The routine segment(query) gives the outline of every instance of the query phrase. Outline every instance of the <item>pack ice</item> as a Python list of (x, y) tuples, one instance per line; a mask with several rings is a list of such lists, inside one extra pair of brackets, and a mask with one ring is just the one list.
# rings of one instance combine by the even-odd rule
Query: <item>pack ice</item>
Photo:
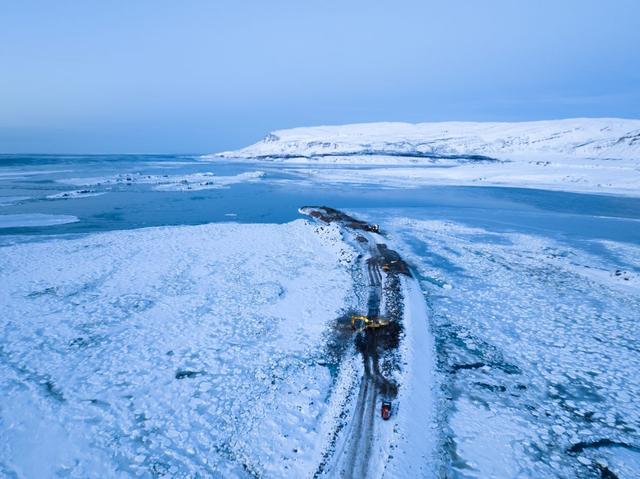
[(553, 478), (595, 477), (629, 479), (638, 477), (640, 458), (638, 439), (640, 379), (640, 338), (637, 331), (640, 307), (639, 245), (599, 239), (569, 241), (560, 236), (526, 233), (493, 231), (456, 222), (400, 216), (384, 220), (394, 232), (399, 249), (415, 266), (428, 300), (439, 354), (438, 369), (443, 378), (442, 389), (448, 400), (442, 408), (442, 448), (449, 462), (441, 477), (478, 478)]
[(350, 256), (337, 231), (329, 227), (319, 229), (301, 220), (286, 225), (254, 225), (220, 224), (107, 232), (79, 238), (17, 244), (0, 248), (0, 326), (3, 338), (0, 348), (0, 476), (5, 477), (281, 477), (308, 477), (320, 461), (331, 376), (327, 368), (317, 363), (327, 322), (336, 318), (351, 292), (351, 279), (346, 266)]

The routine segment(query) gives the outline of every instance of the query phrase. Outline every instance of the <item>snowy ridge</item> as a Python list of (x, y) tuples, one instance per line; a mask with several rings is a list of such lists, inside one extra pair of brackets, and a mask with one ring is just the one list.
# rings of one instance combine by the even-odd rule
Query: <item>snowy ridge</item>
[(259, 142), (240, 150), (220, 153), (215, 156), (224, 157), (272, 159), (310, 158), (321, 161), (340, 156), (358, 156), (358, 162), (362, 162), (362, 156), (388, 156), (438, 158), (475, 156), (508, 159), (514, 154), (557, 154), (580, 157), (639, 160), (640, 156), (640, 120), (602, 118), (598, 119), (574, 119), (510, 123), (448, 122), (411, 124), (407, 123), (376, 123), (297, 128), (272, 132)]

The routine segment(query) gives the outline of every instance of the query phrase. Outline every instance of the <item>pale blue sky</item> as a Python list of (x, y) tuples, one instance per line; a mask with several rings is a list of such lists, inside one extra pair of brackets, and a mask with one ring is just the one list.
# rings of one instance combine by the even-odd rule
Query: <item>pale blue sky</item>
[(236, 1), (226, 0), (75, 0), (4, 0), (0, 5), (0, 152), (159, 152), (208, 152), (250, 144), (271, 130), (296, 126), (389, 120), (407, 121), (456, 120), (519, 120), (590, 116), (640, 117), (640, 1), (636, 0), (509, 0), (392, 1), (306, 0)]

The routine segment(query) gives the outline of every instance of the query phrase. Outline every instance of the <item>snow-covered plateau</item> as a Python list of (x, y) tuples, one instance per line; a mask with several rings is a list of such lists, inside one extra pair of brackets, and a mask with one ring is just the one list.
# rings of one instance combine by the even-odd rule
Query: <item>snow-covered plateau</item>
[[(304, 171), (300, 173), (320, 181), (356, 183), (376, 183), (406, 186), (432, 184), (456, 184), (517, 186), (583, 192), (597, 192), (639, 196), (640, 192), (640, 120), (601, 118), (508, 123), (449, 122), (412, 124), (406, 123), (378, 123), (298, 128), (271, 132), (260, 142), (242, 149), (205, 156), (205, 160), (228, 158), (289, 163), (349, 165), (368, 165), (366, 170), (332, 168)], [(405, 168), (391, 168), (400, 165)]]

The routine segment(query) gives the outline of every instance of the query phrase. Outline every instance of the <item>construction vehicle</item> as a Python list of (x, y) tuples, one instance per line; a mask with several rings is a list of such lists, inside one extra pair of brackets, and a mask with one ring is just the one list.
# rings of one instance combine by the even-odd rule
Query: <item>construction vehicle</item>
[(389, 324), (388, 320), (381, 318), (376, 318), (378, 317), (371, 318), (367, 316), (357, 315), (352, 315), (351, 322), (352, 329), (358, 332), (360, 332), (366, 329), (373, 329), (383, 327)]
[(383, 420), (387, 420), (390, 418), (391, 414), (391, 408), (392, 406), (390, 401), (383, 400), (382, 402), (381, 409), (381, 416)]

